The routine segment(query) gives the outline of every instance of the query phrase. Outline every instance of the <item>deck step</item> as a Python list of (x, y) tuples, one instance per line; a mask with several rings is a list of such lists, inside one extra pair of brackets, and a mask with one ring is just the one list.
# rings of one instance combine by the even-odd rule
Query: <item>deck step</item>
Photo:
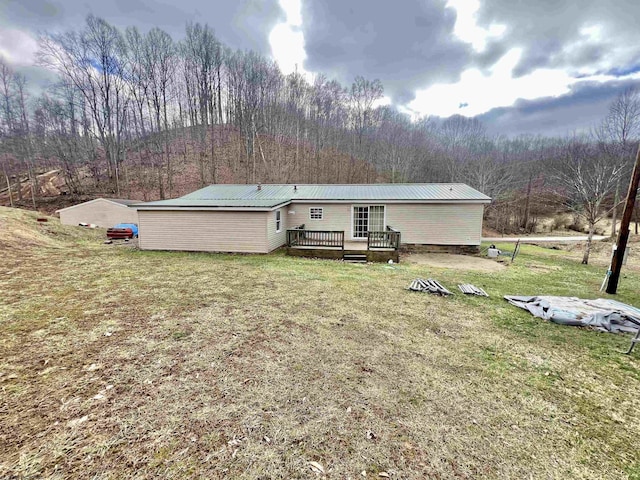
[(354, 263), (367, 263), (367, 255), (365, 254), (343, 254), (343, 259), (345, 262)]

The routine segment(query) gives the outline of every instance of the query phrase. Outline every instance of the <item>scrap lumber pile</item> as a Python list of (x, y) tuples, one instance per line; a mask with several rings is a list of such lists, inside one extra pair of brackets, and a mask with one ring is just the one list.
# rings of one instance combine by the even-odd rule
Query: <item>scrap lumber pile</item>
[(444, 296), (453, 295), (453, 293), (447, 289), (441, 284), (437, 280), (429, 278), (425, 280), (420, 278), (416, 278), (407, 289), (411, 291), (424, 292), (436, 294)]
[(481, 288), (475, 286), (471, 284), (462, 284), (458, 285), (458, 287), (464, 294), (475, 295), (489, 297), (489, 295)]

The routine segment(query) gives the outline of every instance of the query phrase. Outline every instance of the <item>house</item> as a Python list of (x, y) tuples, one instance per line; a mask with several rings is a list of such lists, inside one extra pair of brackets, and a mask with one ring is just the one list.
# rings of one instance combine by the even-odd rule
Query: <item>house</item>
[(219, 185), (210, 186), (176, 199), (135, 204), (139, 218), (140, 249), (225, 252), (266, 253), (285, 245), (289, 254), (338, 258), (352, 256), (374, 260), (398, 259), (399, 244), (440, 246), (446, 250), (477, 250), (480, 245), (484, 204), (490, 203), (490, 198), (465, 184), (373, 184), (327, 185)]
[(100, 198), (85, 202), (55, 211), (59, 214), (61, 223), (67, 225), (77, 225), (81, 223), (94, 224), (100, 227), (108, 228), (120, 223), (138, 223), (138, 214), (136, 208), (129, 208), (128, 206), (139, 202), (134, 200), (106, 198)]

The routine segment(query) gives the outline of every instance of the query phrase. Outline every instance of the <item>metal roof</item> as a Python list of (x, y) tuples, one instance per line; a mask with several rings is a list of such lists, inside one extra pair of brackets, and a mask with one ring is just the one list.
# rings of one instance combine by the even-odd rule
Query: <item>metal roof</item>
[(136, 208), (150, 209), (198, 207), (203, 208), (240, 208), (269, 209), (289, 202), (322, 201), (329, 202), (352, 201), (367, 201), (434, 203), (452, 202), (489, 203), (491, 198), (465, 184), (458, 183), (444, 184), (341, 184), (314, 185), (273, 184), (261, 185), (252, 184), (235, 185), (221, 184), (211, 185), (176, 199), (135, 204)]
[(104, 199), (117, 203), (124, 205), (130, 205), (132, 204), (139, 203), (139, 200), (119, 199), (113, 198), (109, 198), (103, 197)]

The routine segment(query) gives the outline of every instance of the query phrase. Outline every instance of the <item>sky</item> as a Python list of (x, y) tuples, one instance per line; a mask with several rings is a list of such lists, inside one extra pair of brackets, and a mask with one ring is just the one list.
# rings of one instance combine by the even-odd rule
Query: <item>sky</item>
[(640, 28), (633, 23), (640, 17), (640, 0), (403, 0), (389, 1), (355, 0), (127, 0), (0, 0), (0, 55), (17, 69), (25, 73), (34, 85), (45, 85), (51, 74), (34, 65), (38, 32), (57, 32), (79, 28), (90, 12), (121, 28), (134, 25), (145, 31), (156, 25), (180, 40), (187, 22), (209, 23), (221, 40), (232, 48), (253, 49), (276, 60), (285, 74), (298, 70), (310, 79), (321, 73), (348, 86), (358, 74), (370, 79), (380, 79), (385, 87), (385, 97), (380, 103), (390, 103), (413, 118), (429, 115), (443, 117), (459, 114), (480, 119), (491, 133), (513, 136), (524, 133), (550, 135), (564, 135), (591, 128), (605, 117), (609, 105), (623, 89), (640, 84)]

